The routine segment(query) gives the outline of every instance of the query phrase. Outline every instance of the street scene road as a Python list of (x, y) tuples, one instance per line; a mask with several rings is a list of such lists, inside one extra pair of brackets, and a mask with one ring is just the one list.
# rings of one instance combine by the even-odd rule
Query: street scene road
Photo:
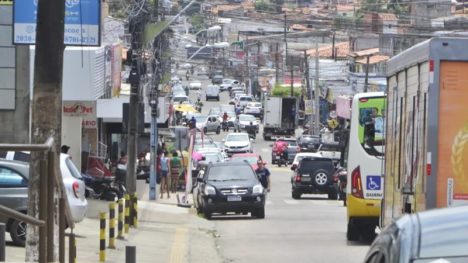
[(91, 1), (65, 1), (64, 9), (51, 1), (0, 1), (0, 262), (76, 262), (177, 263), (284, 262), (351, 263), (468, 262), (468, 93), (468, 17), (466, 1), (387, 1), (233, 0)]

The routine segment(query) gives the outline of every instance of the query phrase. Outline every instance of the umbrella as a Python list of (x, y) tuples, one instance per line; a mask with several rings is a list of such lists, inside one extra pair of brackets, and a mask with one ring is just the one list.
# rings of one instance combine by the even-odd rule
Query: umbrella
[(175, 111), (188, 112), (197, 112), (197, 110), (190, 104), (178, 104), (180, 105), (175, 105), (174, 108)]
[(202, 154), (199, 153), (195, 151), (193, 151), (192, 154), (192, 159), (198, 161), (202, 160), (202, 156), (203, 158)]

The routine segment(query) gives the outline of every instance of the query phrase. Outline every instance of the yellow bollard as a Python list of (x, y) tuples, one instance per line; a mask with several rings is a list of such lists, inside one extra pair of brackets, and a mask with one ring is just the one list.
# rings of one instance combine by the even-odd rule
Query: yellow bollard
[(129, 231), (130, 215), (130, 198), (129, 194), (126, 194), (125, 197), (125, 222), (124, 231), (126, 235)]
[(101, 212), (100, 215), (100, 236), (99, 234), (100, 240), (99, 261), (101, 262), (105, 262), (106, 258), (105, 250), (106, 248), (105, 243), (105, 238), (106, 220), (106, 214), (105, 212)]
[(111, 249), (115, 249), (115, 204), (116, 203), (113, 202), (109, 203), (109, 246), (107, 246)]
[(75, 235), (72, 231), (69, 235), (69, 262), (72, 263), (76, 263), (76, 240)]
[(138, 198), (136, 194), (133, 197), (133, 212), (134, 210), (133, 215), (133, 227), (137, 228), (138, 226)]
[(124, 201), (123, 199), (119, 199), (118, 204), (118, 233), (117, 238), (122, 239), (124, 238), (123, 235), (124, 214)]

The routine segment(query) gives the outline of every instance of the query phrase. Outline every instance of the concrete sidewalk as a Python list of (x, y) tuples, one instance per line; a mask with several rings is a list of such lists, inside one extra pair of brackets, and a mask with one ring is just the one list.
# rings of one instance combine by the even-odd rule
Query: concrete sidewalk
[[(170, 199), (165, 198), (157, 201), (147, 201), (146, 195), (147, 191), (139, 187), (140, 198), (138, 204), (138, 228), (129, 228), (129, 233), (124, 235), (124, 240), (115, 239), (116, 249), (106, 249), (106, 262), (125, 262), (125, 246), (136, 246), (137, 257), (136, 262), (168, 262), (172, 263), (183, 262), (223, 262), (216, 250), (214, 224), (200, 217), (195, 213), (193, 208), (178, 207), (176, 195), (172, 194)], [(74, 232), (77, 236), (77, 262), (99, 262), (99, 212), (108, 212), (108, 202), (104, 201), (88, 199), (89, 203), (89, 208), (86, 218), (76, 225)], [(24, 262), (24, 248), (15, 247), (7, 245), (6, 250), (7, 262)], [(106, 247), (108, 244), (108, 222), (106, 222)], [(68, 263), (68, 250), (66, 258)], [(68, 248), (68, 237), (66, 240)]]

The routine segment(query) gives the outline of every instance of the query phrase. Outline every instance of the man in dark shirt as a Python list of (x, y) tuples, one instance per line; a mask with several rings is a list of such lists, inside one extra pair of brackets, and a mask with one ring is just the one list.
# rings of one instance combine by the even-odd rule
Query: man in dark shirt
[(266, 192), (270, 192), (270, 172), (265, 166), (265, 165), (262, 160), (258, 160), (257, 163), (258, 167), (255, 171), (258, 178), (263, 187), (268, 191)]

